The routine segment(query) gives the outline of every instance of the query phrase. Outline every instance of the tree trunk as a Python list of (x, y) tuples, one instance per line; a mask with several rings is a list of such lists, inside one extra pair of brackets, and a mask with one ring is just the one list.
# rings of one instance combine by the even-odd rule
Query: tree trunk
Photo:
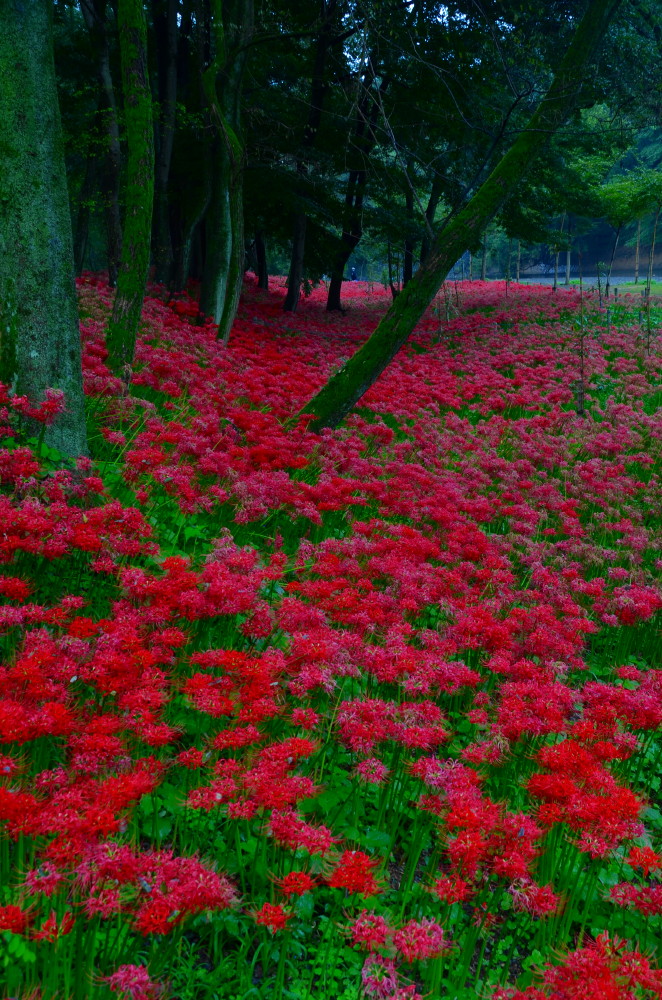
[(521, 262), (521, 242), (519, 239), (517, 242), (516, 267), (516, 281), (519, 285), (520, 282)]
[(16, 379), (16, 390), (38, 403), (47, 389), (59, 389), (65, 393), (66, 409), (45, 432), (46, 443), (71, 457), (87, 452), (77, 303), (75, 288), (71, 222), (65, 170), (63, 141), (56, 88), (49, 0), (5, 0), (0, 35), (0, 64), (3, 70), (0, 91), (0, 147), (2, 151), (2, 171), (0, 175), (0, 311), (3, 315), (0, 327), (0, 351), (4, 379)]
[(637, 219), (637, 228), (635, 252), (634, 273), (634, 283), (638, 284), (639, 280), (640, 258), (641, 232), (641, 219)]
[(172, 278), (173, 254), (169, 209), (168, 186), (174, 138), (177, 97), (177, 19), (178, 7), (177, 0), (156, 0), (153, 4), (153, 16), (157, 39), (157, 54), (159, 65), (159, 93), (158, 148), (155, 160), (155, 182), (153, 244), (155, 269), (155, 281), (170, 282)]
[(122, 252), (117, 291), (107, 333), (108, 363), (115, 372), (126, 374), (133, 361), (137, 331), (141, 313), (149, 267), (154, 175), (154, 156), (152, 106), (147, 67), (145, 14), (141, 0), (118, 0), (118, 17), (128, 153), (125, 220)]
[(615, 257), (616, 250), (618, 246), (619, 239), (622, 226), (617, 226), (611, 254), (607, 276), (606, 285), (606, 297), (609, 297), (613, 264)]
[(656, 237), (659, 218), (662, 207), (658, 206), (655, 213), (649, 253), (647, 276), (647, 296), (650, 297), (650, 288), (652, 283), (656, 242)]
[(255, 234), (255, 251), (257, 267), (258, 288), (268, 291), (268, 268), (266, 247), (263, 232), (259, 229)]
[(94, 152), (89, 152), (86, 161), (85, 173), (78, 196), (73, 246), (75, 273), (80, 274), (83, 269), (89, 234), (89, 226), (91, 211), (91, 201), (94, 193), (97, 180), (96, 157)]
[(481, 266), (481, 281), (486, 282), (487, 262), (487, 254), (488, 250), (487, 239), (488, 233), (486, 228), (483, 237), (482, 247)]
[(200, 300), (201, 311), (211, 315), (218, 326), (217, 339), (227, 342), (239, 302), (244, 270), (243, 169), (244, 147), (240, 127), (240, 108), (247, 43), (253, 32), (253, 0), (237, 0), (226, 13), (233, 49), (239, 48), (240, 52), (228, 58), (228, 44), (223, 16), (225, 12), (222, 0), (212, 0), (210, 30), (213, 41), (213, 60), (203, 74), (203, 84), (212, 124), (216, 134), (213, 150), (211, 199), (205, 220), (206, 249)]
[(428, 226), (431, 231), (433, 226), (438, 205), (441, 197), (442, 187), (441, 178), (435, 174), (432, 184), (430, 194), (425, 212), (426, 230), (422, 238), (419, 263), (422, 264), (426, 259), (430, 249), (431, 239), (428, 230)]
[(465, 207), (451, 220), (435, 240), (428, 258), (407, 287), (397, 298), (370, 338), (300, 411), (312, 417), (309, 427), (314, 430), (337, 425), (376, 380), (405, 342), (437, 292), (446, 274), (467, 248), (475, 245), (486, 226), (518, 184), (524, 173), (552, 135), (560, 128), (575, 105), (587, 65), (600, 42), (621, 0), (592, 0), (548, 91), (529, 123)]
[[(413, 277), (413, 241), (409, 234), (405, 239), (404, 243), (403, 264), (403, 288), (406, 287)], [(413, 222), (414, 208), (414, 203), (413, 194), (411, 189), (408, 184), (405, 191), (406, 207), (406, 214), (408, 226), (412, 226)]]
[(290, 267), (288, 278), (287, 292), (283, 308), (287, 312), (296, 312), (298, 307), (304, 270), (304, 259), (307, 218), (305, 212), (298, 212), (295, 214)]
[(81, 9), (96, 57), (99, 88), (99, 99), (97, 117), (101, 134), (105, 133), (105, 152), (101, 162), (101, 188), (105, 220), (108, 276), (111, 287), (116, 287), (121, 256), (122, 236), (119, 196), (122, 161), (116, 101), (110, 65), (110, 56), (106, 24), (106, 0), (81, 0)]
[[(341, 311), (341, 292), (345, 268), (350, 258), (360, 241), (363, 233), (363, 208), (368, 172), (368, 159), (376, 141), (375, 127), (380, 107), (380, 101), (376, 100), (371, 92), (374, 76), (373, 67), (375, 60), (369, 59), (370, 75), (364, 82), (364, 94), (357, 106), (354, 132), (350, 141), (349, 154), (354, 162), (354, 167), (350, 168), (345, 198), (343, 217), (343, 229), (333, 263), (326, 307), (327, 311)], [(382, 80), (380, 91), (384, 90), (387, 84), (386, 80)]]

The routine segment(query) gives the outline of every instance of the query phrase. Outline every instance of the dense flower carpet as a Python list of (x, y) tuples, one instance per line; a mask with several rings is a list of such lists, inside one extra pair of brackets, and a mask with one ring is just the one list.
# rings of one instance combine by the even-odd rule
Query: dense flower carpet
[(151, 290), (130, 385), (109, 375), (102, 337), (112, 293), (100, 278), (88, 274), (79, 284), (91, 455), (72, 468), (24, 428), (26, 418), (48, 420), (61, 404), (56, 391), (39, 408), (3, 390), (0, 404), (0, 995), (25, 1000), (180, 997), (184, 1000), (415, 1000), (419, 998), (518, 1000), (631, 1000), (662, 995), (658, 950), (662, 939), (662, 805), (660, 791), (662, 692), (660, 477), (662, 342), (625, 296), (606, 313), (595, 297), (572, 291), (477, 282), (447, 287), (397, 358), (340, 428), (316, 434), (290, 419), (372, 330), (389, 303), (383, 288), (356, 282), (346, 288), (344, 315), (325, 314), (319, 288), (295, 316), (282, 314), (283, 281), (272, 279), (269, 293), (248, 287), (227, 348), (198, 319), (194, 300)]

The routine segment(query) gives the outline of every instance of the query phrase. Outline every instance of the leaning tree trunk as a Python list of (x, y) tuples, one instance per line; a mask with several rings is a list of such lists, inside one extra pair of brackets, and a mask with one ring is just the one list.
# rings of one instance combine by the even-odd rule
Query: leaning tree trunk
[(46, 431), (46, 442), (66, 455), (75, 456), (87, 452), (82, 383), (80, 340), (74, 273), (71, 221), (65, 170), (63, 141), (56, 88), (49, 0), (3, 0), (0, 36), (0, 64), (3, 73), (0, 88), (0, 147), (3, 156), (0, 178), (0, 354), (5, 381), (14, 379), (17, 392), (39, 402), (47, 389), (59, 389), (65, 393), (66, 409)]
[(300, 413), (312, 416), (309, 426), (314, 430), (337, 425), (376, 380), (408, 338), (419, 320), (435, 296), (448, 271), (466, 250), (477, 243), (481, 234), (509, 195), (513, 193), (533, 159), (564, 122), (575, 105), (587, 65), (606, 31), (621, 0), (592, 0), (547, 93), (529, 123), (465, 207), (452, 219), (435, 240), (428, 258), (407, 287), (397, 298), (370, 338), (306, 405)]
[(125, 219), (121, 261), (116, 295), (106, 337), (110, 366), (114, 371), (126, 374), (133, 360), (138, 326), (140, 319), (149, 266), (154, 174), (154, 151), (151, 95), (147, 67), (145, 14), (141, 0), (118, 0), (118, 17), (128, 153)]

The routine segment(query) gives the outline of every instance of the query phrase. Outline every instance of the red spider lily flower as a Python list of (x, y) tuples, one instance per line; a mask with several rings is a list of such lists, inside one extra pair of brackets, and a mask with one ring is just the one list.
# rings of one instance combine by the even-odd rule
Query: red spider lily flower
[(0, 907), (0, 930), (9, 931), (15, 934), (25, 935), (30, 927), (32, 920), (31, 911), (22, 909), (19, 905), (9, 904), (4, 906)]
[(66, 881), (65, 875), (61, 872), (50, 862), (46, 861), (37, 868), (27, 872), (25, 876), (23, 885), (30, 895), (35, 895), (40, 893), (48, 897), (52, 896), (58, 891)]
[(646, 845), (642, 847), (635, 846), (630, 851), (626, 858), (626, 862), (633, 867), (640, 868), (644, 877), (647, 878), (652, 871), (662, 870), (662, 856), (654, 851), (651, 847)]
[(434, 882), (430, 889), (441, 901), (447, 904), (461, 902), (471, 897), (475, 891), (470, 884), (459, 877), (459, 876), (454, 875), (450, 876), (441, 876)]
[(391, 957), (369, 954), (366, 959), (363, 966), (361, 976), (363, 989), (367, 997), (374, 997), (383, 1000), (394, 995), (399, 985), (395, 962)]
[(366, 896), (374, 895), (383, 891), (375, 878), (374, 871), (380, 864), (379, 860), (373, 858), (361, 851), (345, 850), (342, 854), (330, 876), (325, 879), (330, 888), (342, 888), (351, 893), (356, 893)]
[(379, 785), (385, 782), (389, 774), (389, 770), (383, 762), (376, 758), (367, 758), (356, 765), (355, 771), (360, 780), (368, 784), (375, 784)]
[(347, 929), (351, 937), (351, 942), (353, 946), (369, 951), (374, 951), (386, 945), (393, 930), (384, 917), (372, 911), (362, 910)]
[(288, 912), (281, 904), (273, 904), (265, 902), (259, 910), (251, 912), (257, 924), (265, 926), (274, 934), (286, 929), (288, 923), (292, 918), (292, 914)]
[(305, 872), (301, 871), (293, 871), (281, 877), (272, 877), (273, 880), (280, 892), (287, 897), (294, 895), (300, 896), (312, 890), (317, 883), (316, 879)]
[(131, 965), (127, 964), (121, 966), (109, 976), (104, 978), (112, 992), (121, 994), (129, 1000), (156, 1000), (163, 995), (164, 987), (151, 978), (145, 966)]
[(64, 914), (59, 924), (55, 910), (52, 910), (50, 915), (38, 930), (33, 931), (31, 936), (35, 940), (55, 941), (68, 934), (73, 930), (75, 923), (75, 917), (69, 910)]
[(442, 927), (432, 919), (424, 918), (420, 921), (411, 920), (393, 933), (393, 944), (396, 950), (406, 962), (412, 962), (418, 960), (423, 960), (441, 955), (451, 947), (450, 943), (446, 938)]

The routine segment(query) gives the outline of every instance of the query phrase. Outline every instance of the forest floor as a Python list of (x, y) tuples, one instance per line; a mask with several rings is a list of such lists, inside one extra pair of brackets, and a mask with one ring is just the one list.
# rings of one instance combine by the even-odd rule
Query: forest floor
[(661, 543), (662, 309), (655, 304), (643, 321), (627, 296), (602, 312), (596, 295), (493, 282), (447, 285), (397, 358), (339, 429), (316, 434), (287, 422), (373, 329), (390, 300), (380, 285), (347, 283), (344, 315), (324, 313), (324, 289), (316, 289), (296, 315), (282, 313), (283, 280), (273, 278), (268, 293), (248, 286), (228, 347), (216, 342), (212, 324), (198, 325), (195, 301), (151, 290), (129, 391), (106, 370), (103, 334), (112, 295), (102, 279), (88, 274), (79, 282), (91, 456), (73, 471), (39, 438), (25, 439), (17, 406), (5, 395), (0, 460), (0, 979), (7, 996), (45, 1000), (170, 997), (179, 1000), (337, 1000), (650, 998), (662, 995), (656, 952), (662, 939), (662, 741)]

